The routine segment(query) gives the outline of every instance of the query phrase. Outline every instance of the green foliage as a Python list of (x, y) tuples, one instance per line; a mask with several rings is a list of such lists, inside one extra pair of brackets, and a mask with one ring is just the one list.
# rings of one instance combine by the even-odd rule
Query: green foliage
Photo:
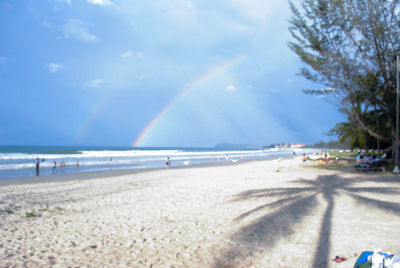
[(342, 108), (341, 110), (348, 115), (348, 121), (336, 125), (331, 134), (338, 135), (341, 143), (347, 143), (352, 147), (360, 147), (369, 146), (379, 140), (389, 146), (392, 141), (393, 130), (395, 126), (396, 88), (396, 55), (400, 53), (400, 17), (398, 13), (400, 6), (400, 1), (394, 0), (301, 0), (300, 10), (290, 1), (292, 13), (289, 29), (293, 37), (293, 41), (289, 42), (289, 46), (306, 65), (300, 70), (300, 74), (318, 85), (322, 85), (322, 89), (303, 89), (306, 93), (330, 96), (330, 100)]
[(2, 211), (8, 214), (14, 214), (14, 212), (11, 208), (7, 208)]
[[(348, 114), (348, 122), (344, 122), (336, 124), (334, 128), (330, 131), (330, 135), (334, 135), (339, 137), (339, 142), (342, 144), (346, 144), (348, 148), (354, 149), (355, 148), (377, 148), (377, 140), (373, 137), (366, 131), (357, 125), (357, 122), (351, 114)], [(365, 112), (364, 113), (358, 112), (363, 118), (363, 121), (372, 129), (376, 132), (388, 137), (390, 136), (390, 126), (382, 113), (375, 111)], [(390, 144), (386, 142), (380, 141), (380, 146), (390, 146)]]
[(25, 216), (26, 218), (35, 217), (39, 216), (37, 215), (35, 210), (33, 210), (29, 212), (28, 210), (25, 214)]
[[(21, 215), (22, 216), (26, 218), (37, 217), (42, 216), (40, 215), (44, 212), (48, 212), (61, 211), (63, 210), (61, 207), (57, 206), (53, 208), (53, 209), (49, 207), (47, 203), (46, 202), (46, 207), (42, 207), (37, 210), (34, 209), (30, 211), (25, 211), (25, 214)], [(7, 208), (3, 210), (0, 210), (1, 213), (15, 214), (16, 212), (10, 208)]]
[(343, 144), (338, 141), (332, 140), (333, 141), (325, 142), (321, 141), (316, 143), (313, 145), (311, 146), (314, 148), (321, 148), (338, 149), (348, 149), (349, 147), (345, 144)]
[(335, 126), (331, 131), (331, 133), (335, 133), (339, 138), (339, 143), (344, 143), (346, 142), (349, 146), (351, 148), (365, 148), (367, 143), (367, 133), (361, 129), (356, 127), (355, 128), (353, 124), (347, 122), (343, 122), (335, 125)]

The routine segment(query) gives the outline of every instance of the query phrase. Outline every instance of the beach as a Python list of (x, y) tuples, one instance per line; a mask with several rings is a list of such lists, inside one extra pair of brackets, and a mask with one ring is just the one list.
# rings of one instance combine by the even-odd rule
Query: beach
[[(70, 175), (74, 178), (41, 180), (37, 183), (6, 183), (0, 186), (0, 267), (222, 267), (352, 267), (361, 252), (378, 248), (395, 253), (400, 252), (400, 186), (400, 176), (387, 173), (357, 173), (350, 171), (329, 170), (303, 166), (300, 156), (294, 158), (239, 162), (233, 165), (224, 165), (162, 169), (87, 178), (85, 173)], [(348, 258), (344, 263), (336, 263), (331, 260), (337, 255)]]

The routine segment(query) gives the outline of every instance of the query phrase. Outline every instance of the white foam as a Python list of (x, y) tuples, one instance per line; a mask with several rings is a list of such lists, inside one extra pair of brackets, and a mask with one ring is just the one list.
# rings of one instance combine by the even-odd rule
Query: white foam
[(182, 165), (186, 166), (194, 164), (231, 161), (236, 163), (240, 159), (248, 159), (277, 158), (286, 155), (291, 155), (294, 150), (288, 149), (273, 148), (264, 150), (212, 151), (214, 150), (206, 151), (189, 151), (176, 149), (164, 150), (83, 150), (70, 154), (60, 154), (6, 153), (0, 154), (0, 170), (7, 173), (7, 170), (14, 171), (35, 168), (36, 159), (45, 160), (40, 162), (40, 168), (52, 168), (55, 160), (58, 168), (60, 162), (65, 162), (67, 167), (75, 167), (78, 161), (80, 166), (88, 168), (100, 169), (110, 167), (117, 168), (146, 168), (158, 166), (164, 166), (166, 158), (169, 157), (173, 164), (177, 166)]

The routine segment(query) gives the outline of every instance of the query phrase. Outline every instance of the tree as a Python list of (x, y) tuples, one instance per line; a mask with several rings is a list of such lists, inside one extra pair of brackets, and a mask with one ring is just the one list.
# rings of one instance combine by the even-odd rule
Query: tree
[[(330, 131), (328, 135), (334, 136), (338, 136), (340, 144), (346, 144), (350, 148), (367, 148), (367, 149), (371, 148), (382, 149), (381, 145), (388, 145), (378, 141), (373, 137), (368, 134), (363, 128), (359, 127), (351, 114), (347, 114), (348, 118), (348, 122), (337, 123), (334, 128)], [(383, 136), (390, 136), (389, 128), (381, 114), (375, 111), (372, 111), (368, 113), (363, 113), (359, 111), (357, 112), (363, 116), (363, 122), (365, 122), (378, 133), (383, 133)], [(343, 110), (345, 113), (346, 111), (344, 108)]]
[[(301, 10), (289, 1), (292, 13), (289, 29), (294, 39), (288, 45), (306, 65), (300, 71), (300, 75), (324, 87), (318, 90), (310, 89), (303, 90), (307, 93), (331, 95), (350, 118), (349, 123), (354, 122), (356, 127), (361, 129), (369, 135), (381, 141), (394, 144), (395, 140), (396, 112), (396, 56), (400, 51), (400, 0), (300, 0)], [(379, 127), (387, 126), (389, 129), (378, 130), (375, 123), (371, 123), (370, 115), (374, 113), (385, 120)]]

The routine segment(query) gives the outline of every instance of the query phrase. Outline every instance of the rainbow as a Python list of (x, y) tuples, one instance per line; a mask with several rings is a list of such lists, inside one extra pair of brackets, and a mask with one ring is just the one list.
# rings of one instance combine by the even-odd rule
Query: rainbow
[(88, 116), (83, 122), (83, 123), (78, 129), (77, 133), (73, 139), (73, 143), (74, 145), (78, 144), (86, 133), (90, 126), (104, 108), (107, 102), (112, 96), (114, 93), (113, 89), (112, 91), (107, 92), (96, 101)]
[(140, 146), (142, 142), (147, 135), (161, 119), (177, 102), (196, 88), (210, 79), (223, 72), (244, 59), (246, 55), (240, 55), (221, 64), (213, 67), (207, 70), (207, 72), (193, 81), (189, 86), (184, 87), (183, 90), (161, 109), (157, 114), (145, 127), (135, 139), (132, 144), (132, 146), (136, 147)]

